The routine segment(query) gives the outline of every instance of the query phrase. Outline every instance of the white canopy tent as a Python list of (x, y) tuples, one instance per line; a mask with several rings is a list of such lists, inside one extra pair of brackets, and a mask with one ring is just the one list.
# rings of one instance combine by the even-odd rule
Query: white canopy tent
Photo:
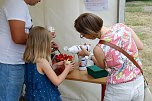
[[(41, 0), (41, 3), (38, 4), (34, 7), (29, 7), (32, 18), (34, 25), (46, 26), (50, 25), (54, 27), (57, 34), (57, 36), (55, 40), (59, 45), (60, 49), (64, 54), (63, 47), (66, 46), (78, 45), (80, 44), (89, 43), (93, 46), (99, 41), (97, 40), (93, 41), (93, 42), (86, 39), (81, 39), (78, 34), (75, 30), (73, 26), (74, 26), (74, 20), (82, 13), (87, 12), (91, 12), (100, 16), (104, 21), (105, 26), (110, 26), (118, 22), (123, 22), (124, 20), (124, 14), (125, 0), (108, 0), (108, 9), (107, 9), (100, 11), (90, 11), (86, 10), (84, 2), (88, 0)], [(101, 85), (97, 84), (87, 83), (76, 81), (72, 81), (66, 80), (59, 86), (59, 90), (61, 91), (63, 98), (64, 101), (100, 101), (101, 91)], [(0, 5), (3, 1), (4, 0), (0, 0)], [(93, 0), (96, 1), (98, 0)]]

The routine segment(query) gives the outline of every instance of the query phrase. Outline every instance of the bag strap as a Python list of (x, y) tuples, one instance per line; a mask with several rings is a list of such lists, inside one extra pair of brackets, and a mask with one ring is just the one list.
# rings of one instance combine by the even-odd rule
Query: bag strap
[(117, 50), (122, 53), (131, 61), (132, 61), (135, 66), (140, 69), (140, 70), (143, 75), (143, 71), (140, 66), (137, 62), (138, 61), (134, 61), (136, 60), (124, 50), (118, 46), (115, 45), (111, 43), (104, 40), (100, 40), (99, 43), (100, 44), (104, 44), (109, 46)]

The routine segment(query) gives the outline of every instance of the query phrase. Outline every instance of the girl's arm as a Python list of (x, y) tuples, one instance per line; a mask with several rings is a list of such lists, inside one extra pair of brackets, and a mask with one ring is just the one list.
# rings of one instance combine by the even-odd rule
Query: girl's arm
[(55, 70), (55, 69), (64, 67), (64, 61), (59, 61), (61, 62), (58, 62), (52, 65), (53, 70)]
[(58, 76), (56, 74), (52, 68), (51, 67), (49, 63), (46, 59), (41, 59), (37, 66), (41, 68), (44, 74), (46, 74), (49, 79), (54, 85), (59, 86), (66, 77), (70, 70), (71, 70), (73, 65), (71, 64), (65, 64), (65, 68), (63, 72)]

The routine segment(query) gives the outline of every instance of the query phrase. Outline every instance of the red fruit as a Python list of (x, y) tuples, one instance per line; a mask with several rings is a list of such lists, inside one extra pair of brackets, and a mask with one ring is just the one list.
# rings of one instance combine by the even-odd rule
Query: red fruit
[(59, 54), (59, 57), (63, 57), (63, 54)]
[(73, 57), (74, 56), (68, 56), (68, 60), (72, 61)]
[(66, 58), (67, 56), (67, 54), (63, 54), (63, 57)]
[(64, 61), (64, 58), (63, 57), (58, 60), (63, 61)]
[(55, 58), (57, 62), (67, 60), (72, 61), (73, 60), (73, 56), (65, 54), (58, 54), (60, 55), (56, 55)]
[(55, 55), (55, 58), (58, 58), (59, 56), (60, 55)]

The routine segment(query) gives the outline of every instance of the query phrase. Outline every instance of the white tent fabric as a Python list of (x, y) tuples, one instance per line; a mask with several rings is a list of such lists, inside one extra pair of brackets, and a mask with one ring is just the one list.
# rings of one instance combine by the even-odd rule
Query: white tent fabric
[[(30, 7), (31, 12), (34, 24), (35, 25), (41, 25), (45, 26), (50, 25), (54, 27), (55, 27), (57, 35), (56, 39), (55, 39), (56, 41), (59, 45), (61, 47), (60, 50), (63, 51), (63, 47), (66, 46), (71, 46), (77, 44), (82, 44), (87, 42), (89, 43), (91, 42), (89, 40), (81, 39), (80, 40), (79, 35), (75, 30), (73, 26), (74, 25), (74, 21), (81, 13), (86, 12), (90, 12), (85, 9), (85, 8), (83, 0), (46, 0), (42, 0), (42, 2), (35, 7)], [(98, 12), (92, 12), (102, 17), (106, 26), (109, 26), (117, 22), (117, 4), (116, 0), (109, 0), (108, 4), (109, 8), (107, 10)], [(90, 43), (93, 45), (98, 41), (96, 40)]]
[[(98, 41), (99, 40), (92, 41), (85, 39), (80, 39), (79, 35), (75, 30), (73, 26), (74, 24), (74, 20), (82, 13), (86, 12), (90, 12), (85, 9), (84, 0), (41, 0), (41, 3), (40, 3), (34, 7), (28, 7), (30, 8), (30, 12), (32, 16), (32, 18), (34, 25), (46, 26), (50, 25), (54, 27), (57, 34), (57, 36), (55, 39), (55, 40), (59, 45), (60, 49), (64, 54), (63, 47), (65, 46), (69, 46), (69, 47), (77, 44), (78, 45), (86, 43), (90, 43), (94, 48), (94, 46)], [(66, 80), (59, 86), (59, 90), (61, 91), (63, 99), (63, 101), (100, 101), (101, 97), (101, 85), (99, 84), (89, 83), (77, 81)], [(118, 19), (118, 5), (119, 0), (108, 0), (108, 9), (106, 10), (95, 12), (91, 12), (100, 16), (101, 16), (104, 21), (105, 26), (109, 26), (115, 23), (117, 23)], [(4, 0), (0, 0), (0, 5), (1, 3)]]

